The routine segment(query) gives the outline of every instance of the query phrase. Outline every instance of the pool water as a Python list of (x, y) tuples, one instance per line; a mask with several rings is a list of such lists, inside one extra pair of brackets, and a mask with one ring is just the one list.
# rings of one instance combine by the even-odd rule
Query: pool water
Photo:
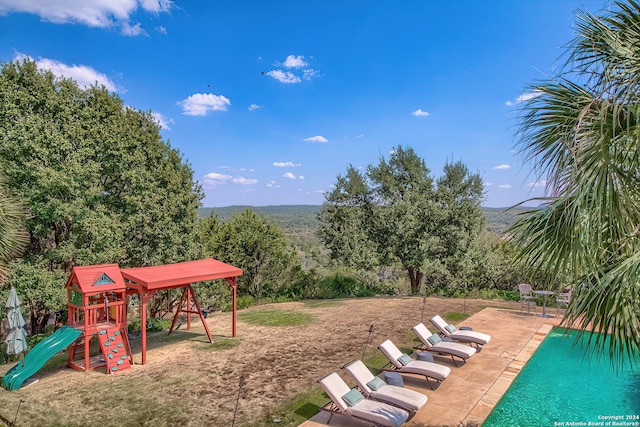
[(615, 370), (606, 357), (595, 358), (585, 357), (587, 351), (586, 336), (575, 344), (576, 332), (554, 327), (527, 363), (483, 425), (487, 427), (540, 426), (636, 425), (640, 425), (640, 372), (634, 373), (629, 363)]

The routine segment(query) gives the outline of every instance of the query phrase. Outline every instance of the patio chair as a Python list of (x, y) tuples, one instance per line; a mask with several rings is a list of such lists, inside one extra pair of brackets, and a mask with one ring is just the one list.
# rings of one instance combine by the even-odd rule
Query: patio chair
[(557, 293), (556, 298), (557, 307), (556, 318), (559, 314), (560, 307), (566, 309), (571, 301), (572, 292), (573, 291), (569, 288), (562, 293)]
[(422, 322), (411, 328), (423, 344), (417, 347), (418, 350), (426, 350), (433, 353), (450, 356), (455, 366), (458, 366), (454, 357), (461, 358), (464, 362), (476, 353), (476, 348), (458, 343), (449, 341), (443, 341), (438, 334), (432, 334)]
[(447, 324), (438, 314), (429, 320), (438, 330), (440, 332), (441, 336), (453, 339), (453, 340), (470, 344), (475, 344), (477, 348), (488, 343), (492, 337), (487, 334), (470, 330), (457, 329), (453, 324)]
[(399, 427), (407, 420), (409, 415), (407, 411), (385, 403), (366, 398), (359, 392), (355, 388), (351, 389), (336, 373), (332, 373), (318, 380), (318, 381), (330, 398), (331, 401), (319, 409), (330, 413), (329, 423), (334, 414), (339, 414), (377, 426), (390, 427)]
[(382, 378), (374, 376), (371, 372), (361, 360), (355, 360), (345, 365), (343, 368), (356, 383), (363, 395), (368, 398), (387, 403), (405, 410), (409, 412), (409, 419), (411, 419), (415, 414), (427, 401), (427, 396), (410, 389), (393, 385), (387, 384)]
[(432, 390), (433, 388), (430, 378), (439, 383), (443, 381), (447, 378), (451, 371), (449, 367), (444, 366), (431, 362), (413, 360), (410, 356), (403, 353), (399, 350), (393, 342), (387, 340), (378, 346), (389, 362), (383, 369), (389, 371), (394, 371), (403, 374), (414, 374), (424, 376)]
[(536, 312), (536, 306), (537, 306), (531, 285), (526, 283), (522, 283), (518, 285), (520, 295), (521, 311), (526, 306), (529, 314), (532, 306)]

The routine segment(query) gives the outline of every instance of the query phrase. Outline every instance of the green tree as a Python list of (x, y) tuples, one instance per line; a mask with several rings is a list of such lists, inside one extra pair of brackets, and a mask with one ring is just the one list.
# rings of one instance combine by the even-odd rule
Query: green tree
[(456, 260), (466, 252), (470, 242), (483, 226), (483, 216), (479, 207), (482, 196), (482, 183), (479, 175), (471, 174), (461, 162), (446, 164), (443, 176), (435, 183), (423, 160), (410, 148), (406, 149), (400, 146), (394, 150), (388, 161), (381, 157), (377, 166), (369, 166), (365, 176), (350, 165), (345, 176), (338, 176), (335, 188), (325, 196), (325, 201), (321, 209), (318, 235), (331, 252), (332, 257), (353, 267), (362, 268), (399, 262), (409, 275), (411, 294), (419, 291), (425, 271), (433, 272), (437, 263), (456, 270)]
[[(125, 106), (122, 100), (102, 87), (95, 86), (85, 90), (69, 79), (55, 77), (51, 72), (38, 70), (34, 61), (4, 63), (0, 72), (0, 166), (6, 175), (8, 185), (28, 208), (30, 215), (26, 225), (30, 239), (24, 259), (19, 261), (40, 269), (69, 271), (72, 266), (108, 262), (116, 262), (123, 266), (139, 266), (182, 261), (192, 258), (196, 252), (193, 243), (194, 230), (202, 189), (194, 182), (191, 167), (183, 161), (180, 154), (161, 138), (158, 125), (150, 114)], [(17, 269), (11, 280), (35, 286), (46, 286), (19, 277), (20, 272), (34, 270), (24, 267)], [(42, 310), (37, 317), (48, 314)], [(62, 293), (63, 282), (58, 284)]]
[(566, 273), (574, 287), (573, 297), (564, 319), (585, 331), (610, 331), (611, 339), (608, 346), (602, 336), (594, 336), (595, 346), (615, 360), (636, 359), (640, 351), (640, 243), (638, 236), (640, 226), (640, 145), (638, 124), (640, 120), (640, 49), (640, 6), (636, 1), (615, 2), (609, 13), (598, 16), (582, 10), (577, 13), (576, 36), (568, 46), (565, 66), (557, 77), (531, 86), (530, 91), (537, 96), (528, 101), (523, 111), (520, 124), (520, 146), (527, 160), (535, 165), (537, 174), (547, 180), (548, 197), (541, 199), (544, 208), (530, 213), (513, 227), (515, 240), (522, 249), (521, 263), (544, 275), (548, 286), (561, 286)]
[(6, 186), (6, 179), (0, 175), (0, 284), (3, 283), (9, 271), (9, 265), (12, 260), (21, 255), (28, 242), (28, 235), (25, 230), (26, 210), (14, 196), (10, 194)]
[(296, 264), (297, 259), (286, 238), (276, 223), (270, 220), (265, 216), (254, 213), (250, 208), (242, 213), (233, 213), (230, 221), (221, 222), (213, 211), (209, 217), (200, 221), (199, 228), (199, 237), (207, 255), (243, 269), (243, 275), (238, 278), (238, 291), (258, 299), (267, 291), (275, 293), (289, 285), (292, 269)]

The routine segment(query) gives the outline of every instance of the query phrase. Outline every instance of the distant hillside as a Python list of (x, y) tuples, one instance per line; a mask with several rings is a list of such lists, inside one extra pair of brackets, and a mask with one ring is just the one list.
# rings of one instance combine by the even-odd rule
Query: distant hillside
[[(320, 210), (320, 205), (280, 205), (276, 206), (261, 206), (257, 207), (247, 206), (232, 206), (216, 208), (200, 208), (198, 212), (200, 217), (205, 217), (210, 215), (212, 210), (223, 221), (229, 220), (234, 212), (239, 213), (243, 212), (247, 209), (252, 209), (254, 212), (262, 214), (278, 222), (286, 234), (302, 234), (312, 232), (318, 227), (319, 223), (317, 216)], [(532, 208), (519, 207), (508, 210), (505, 208), (482, 208), (487, 220), (487, 230), (499, 234), (503, 232), (517, 220), (518, 215), (531, 210)]]
[(201, 208), (197, 211), (200, 217), (204, 217), (209, 216), (212, 210), (223, 221), (231, 219), (232, 213), (241, 213), (248, 209), (266, 216), (274, 220), (279, 223), (285, 233), (290, 234), (298, 234), (317, 229), (319, 223), (317, 216), (320, 210), (320, 205), (293, 205), (261, 206), (257, 207), (236, 205), (232, 206), (216, 208)]

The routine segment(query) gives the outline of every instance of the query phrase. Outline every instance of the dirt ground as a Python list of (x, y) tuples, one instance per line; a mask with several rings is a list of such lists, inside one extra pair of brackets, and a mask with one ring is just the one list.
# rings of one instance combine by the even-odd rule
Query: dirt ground
[[(518, 304), (498, 301), (428, 298), (423, 313), (423, 299), (419, 297), (381, 297), (310, 303), (296, 302), (257, 306), (243, 311), (260, 311), (274, 308), (311, 314), (313, 321), (305, 326), (273, 327), (257, 326), (238, 321), (237, 330), (238, 346), (222, 350), (209, 344), (199, 319), (194, 319), (190, 332), (184, 325), (169, 338), (159, 340), (148, 349), (146, 365), (137, 364), (129, 370), (109, 376), (103, 370), (83, 373), (64, 367), (35, 375), (39, 382), (11, 393), (0, 388), (0, 414), (11, 421), (22, 398), (17, 425), (24, 426), (90, 425), (113, 426), (133, 425), (231, 426), (236, 406), (240, 376), (244, 376), (244, 384), (238, 404), (236, 425), (260, 425), (260, 420), (279, 418), (278, 408), (295, 396), (316, 387), (316, 380), (330, 372), (337, 371), (348, 361), (362, 357), (370, 325), (374, 323), (374, 331), (365, 357), (375, 355), (378, 344), (388, 338), (408, 345), (411, 339), (410, 328), (422, 320), (427, 324), (432, 315), (463, 311), (472, 314), (487, 306), (518, 308)], [(231, 335), (231, 313), (213, 313), (206, 319), (215, 341), (228, 340)], [(140, 363), (139, 339), (132, 342), (135, 363)], [(0, 366), (0, 373), (6, 372), (12, 365)]]

